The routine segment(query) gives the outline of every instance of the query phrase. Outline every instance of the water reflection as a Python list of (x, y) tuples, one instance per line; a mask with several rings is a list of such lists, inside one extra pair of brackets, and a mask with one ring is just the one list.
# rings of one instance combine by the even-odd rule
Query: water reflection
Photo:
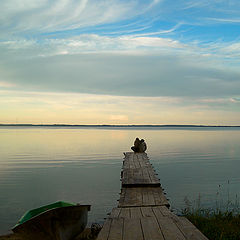
[[(239, 184), (240, 180), (238, 172), (240, 165), (240, 150), (238, 146), (240, 139), (239, 129), (222, 130), (210, 129), (143, 129), (111, 128), (107, 129), (87, 128), (7, 128), (0, 127), (0, 233), (5, 233), (26, 210), (50, 203), (59, 200), (92, 204), (92, 210), (89, 215), (91, 221), (101, 221), (111, 209), (117, 205), (118, 194), (120, 190), (120, 173), (122, 164), (123, 152), (129, 151), (136, 137), (144, 138), (148, 145), (148, 154), (155, 168), (158, 172), (172, 206), (180, 209), (183, 205), (183, 200), (186, 195), (191, 199), (196, 199), (200, 193), (205, 204), (209, 205), (214, 204), (219, 185), (222, 186), (222, 197), (226, 197), (228, 186), (232, 197), (239, 193)], [(229, 179), (230, 184), (226, 185)]]

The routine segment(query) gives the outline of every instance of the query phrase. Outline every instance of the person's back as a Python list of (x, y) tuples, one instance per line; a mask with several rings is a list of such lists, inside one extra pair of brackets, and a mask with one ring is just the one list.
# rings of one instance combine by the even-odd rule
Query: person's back
[(146, 143), (145, 143), (144, 139), (141, 139), (140, 142), (139, 148), (139, 152), (142, 153), (146, 151), (147, 147)]
[(134, 146), (131, 147), (131, 149), (135, 152), (139, 152), (139, 149), (141, 142), (139, 139), (140, 138), (136, 138), (134, 142)]

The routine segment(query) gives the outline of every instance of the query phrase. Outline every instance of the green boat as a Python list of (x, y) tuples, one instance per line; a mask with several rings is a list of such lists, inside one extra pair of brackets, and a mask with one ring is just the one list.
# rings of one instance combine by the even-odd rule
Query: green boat
[(88, 211), (90, 211), (90, 205), (83, 205), (75, 204), (59, 201), (39, 208), (33, 209), (25, 213), (18, 222), (12, 229), (14, 233), (17, 233), (24, 237), (22, 239), (31, 240), (71, 240), (84, 230), (87, 224)]

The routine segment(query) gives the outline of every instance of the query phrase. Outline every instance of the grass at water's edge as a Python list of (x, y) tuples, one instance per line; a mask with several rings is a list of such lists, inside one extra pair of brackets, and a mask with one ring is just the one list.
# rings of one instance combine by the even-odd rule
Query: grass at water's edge
[(240, 240), (240, 214), (235, 215), (234, 216), (232, 212), (211, 212), (207, 210), (203, 210), (199, 211), (191, 212), (185, 214), (185, 218), (186, 217), (210, 240)]
[[(181, 215), (183, 215), (190, 221), (210, 240), (240, 240), (240, 208), (239, 199), (237, 195), (234, 201), (231, 201), (229, 194), (229, 190), (227, 196), (227, 200), (225, 203), (222, 199), (216, 198), (216, 206), (212, 208), (208, 208), (202, 207), (201, 201), (201, 197), (200, 193), (198, 199), (192, 202), (191, 202), (186, 196), (184, 200), (185, 204), (185, 208), (181, 211)], [(218, 191), (216, 195), (218, 198), (220, 190)], [(229, 186), (229, 180), (228, 182), (228, 188)]]
[(227, 181), (226, 189), (222, 189), (222, 185), (218, 185), (218, 188), (216, 192), (215, 206), (211, 204), (212, 208), (207, 207), (203, 207), (202, 202), (202, 197), (200, 193), (198, 197), (195, 201), (191, 201), (186, 197), (184, 198), (185, 208), (181, 210), (181, 215), (185, 216), (188, 220), (192, 222), (209, 240), (240, 240), (240, 203), (239, 198), (236, 193), (235, 198), (231, 200), (230, 187), (230, 180)]

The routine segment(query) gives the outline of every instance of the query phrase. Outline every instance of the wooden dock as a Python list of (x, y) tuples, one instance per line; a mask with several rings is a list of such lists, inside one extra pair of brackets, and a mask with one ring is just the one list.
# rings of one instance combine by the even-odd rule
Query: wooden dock
[(119, 203), (117, 207), (113, 209), (111, 213), (104, 223), (103, 227), (98, 236), (97, 240), (208, 240), (195, 226), (184, 217), (178, 217), (169, 210), (169, 203), (165, 196), (159, 180), (151, 164), (150, 163), (146, 153), (135, 153), (125, 153), (121, 175), (122, 186), (120, 196)]

